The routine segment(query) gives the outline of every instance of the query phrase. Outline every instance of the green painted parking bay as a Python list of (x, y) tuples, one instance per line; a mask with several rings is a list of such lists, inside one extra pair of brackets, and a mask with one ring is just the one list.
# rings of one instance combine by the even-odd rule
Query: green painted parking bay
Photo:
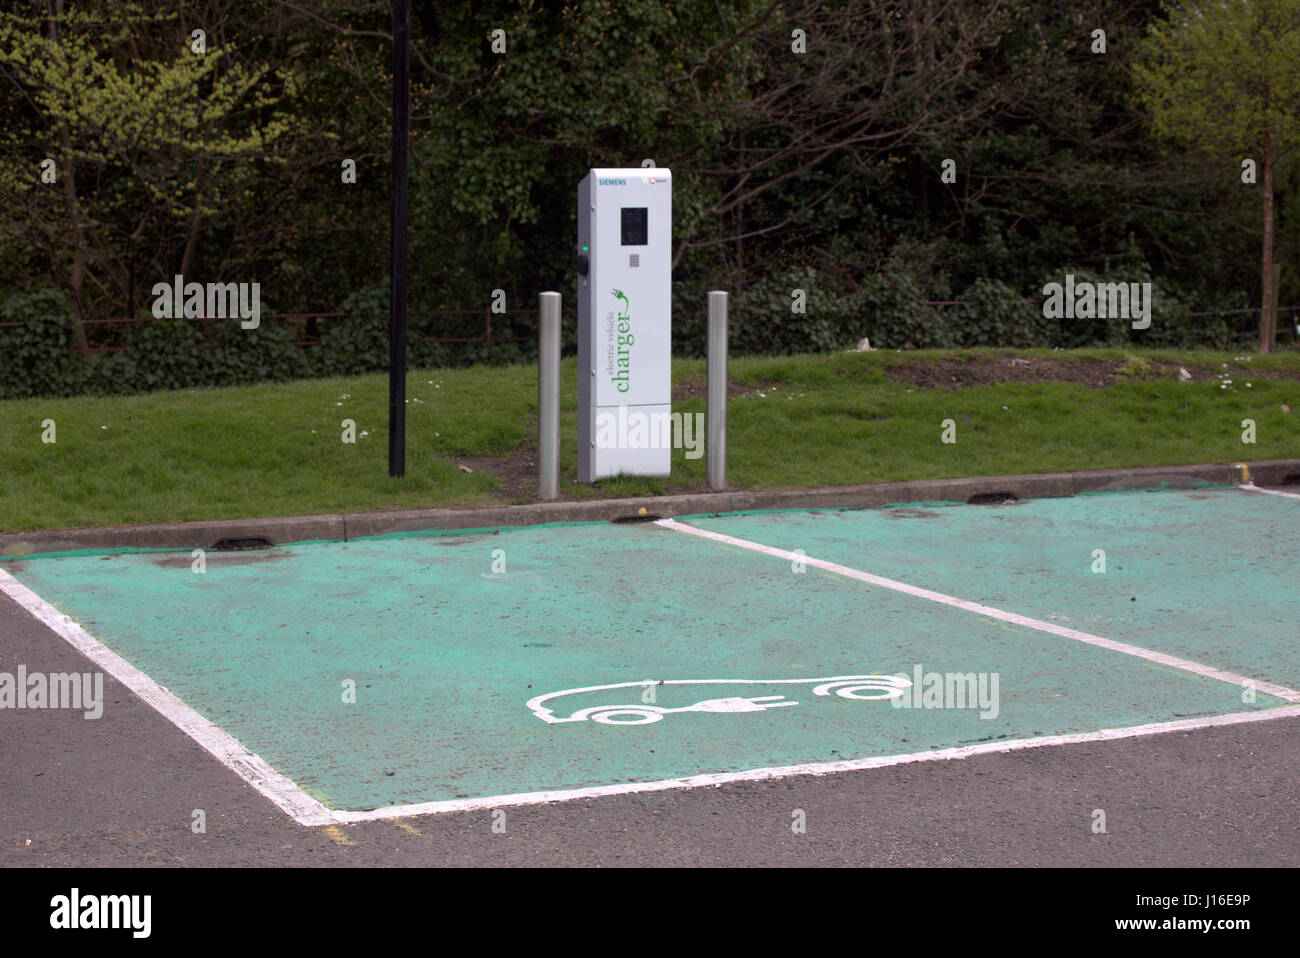
[[(206, 573), (195, 573), (189, 554), (76, 555), (0, 564), (25, 585), (332, 810), (360, 810), (820, 763), (1275, 708), (1286, 702), (1266, 693), (1244, 704), (1240, 685), (1053, 635), (833, 573), (652, 524), (597, 523), (300, 544), (257, 552), (208, 555)], [(1294, 638), (1252, 654), (1225, 635), (1218, 646), (1156, 629), (1156, 612), (1195, 592), (1175, 574), (1148, 581), (1128, 619), (1103, 601), (1096, 581), (1052, 564), (1118, 542), (1157, 500), (1223, 509), (1228, 500), (1165, 493), (1039, 501), (1010, 508), (931, 509), (943, 519), (884, 510), (858, 513), (791, 513), (688, 520), (697, 525), (1046, 619), (1057, 614), (1114, 638), (1181, 654), (1283, 683), (1295, 679)], [(978, 676), (985, 701), (925, 701), (926, 675)], [(1197, 589), (1226, 596), (1247, 577), (1238, 565), (1200, 560)], [(1238, 623), (1270, 622), (1288, 610), (1248, 592)], [(1250, 505), (1249, 521), (1292, 521), (1285, 513)], [(1171, 557), (1162, 552), (1142, 557), (1159, 570)], [(1189, 563), (1204, 548), (1192, 542), (1180, 555)], [(1295, 566), (1280, 535), (1273, 544)]]
[(693, 525), (831, 561), (915, 585), (1194, 660), (1294, 688), (1300, 688), (1300, 593), (1295, 576), (1300, 564), (1300, 500), (1228, 488), (1091, 494), (990, 506), (916, 505), (887, 509), (756, 514), (690, 520)]

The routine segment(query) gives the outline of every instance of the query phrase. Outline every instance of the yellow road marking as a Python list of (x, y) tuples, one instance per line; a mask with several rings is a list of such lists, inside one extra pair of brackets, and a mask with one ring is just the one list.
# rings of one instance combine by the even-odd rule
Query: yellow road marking
[(355, 842), (351, 840), (341, 827), (332, 825), (324, 828), (324, 831), (332, 840), (341, 845), (350, 846), (355, 845)]

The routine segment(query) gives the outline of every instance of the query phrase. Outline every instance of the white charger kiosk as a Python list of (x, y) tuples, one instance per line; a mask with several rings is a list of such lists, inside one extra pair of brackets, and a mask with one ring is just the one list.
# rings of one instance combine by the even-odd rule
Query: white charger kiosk
[(670, 473), (671, 439), (671, 173), (669, 169), (649, 167), (625, 169), (591, 169), (578, 186), (578, 337), (579, 341), (578, 472), (580, 481), (589, 482), (619, 474), (667, 477)]

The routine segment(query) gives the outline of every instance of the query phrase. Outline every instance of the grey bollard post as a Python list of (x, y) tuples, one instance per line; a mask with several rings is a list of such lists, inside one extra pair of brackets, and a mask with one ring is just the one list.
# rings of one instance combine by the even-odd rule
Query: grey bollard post
[(544, 292), (539, 294), (539, 406), (538, 429), (538, 496), (545, 500), (556, 499), (559, 489), (560, 411), (560, 341), (561, 294), (557, 292)]
[(708, 296), (707, 370), (707, 407), (706, 476), (709, 487), (718, 490), (726, 488), (726, 465), (728, 349), (727, 311), (728, 293), (724, 291), (709, 291)]

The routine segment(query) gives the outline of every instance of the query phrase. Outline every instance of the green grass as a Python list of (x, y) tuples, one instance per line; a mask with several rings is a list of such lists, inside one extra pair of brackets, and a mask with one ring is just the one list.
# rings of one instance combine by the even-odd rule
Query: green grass
[[(406, 478), (387, 477), (387, 379), (385, 375), (115, 398), (44, 399), (0, 402), (0, 531), (21, 531), (134, 523), (483, 504), (501, 501), (491, 470), (461, 471), (454, 459), (507, 457), (535, 441), (537, 390), (535, 366), (414, 371), (408, 378)], [(860, 353), (732, 360), (732, 381), (747, 390), (729, 403), (729, 479), (733, 486), (756, 488), (823, 486), (892, 480), (1300, 457), (1300, 381), (1233, 375), (1233, 387), (1163, 378), (1151, 363), (1214, 365), (1235, 360), (1233, 353), (1113, 350), (969, 350)], [(912, 387), (884, 375), (892, 365), (997, 355), (1120, 362), (1120, 383), (1104, 390), (1060, 382), (930, 389)], [(670, 480), (623, 477), (591, 486), (576, 483), (576, 362), (570, 358), (563, 367), (562, 496), (635, 496), (704, 488), (704, 459), (687, 460), (675, 449)], [(1257, 370), (1300, 370), (1300, 354), (1280, 353), (1239, 363)], [(674, 382), (703, 382), (703, 360), (676, 360)], [(1257, 444), (1241, 443), (1242, 419), (1256, 421)], [(704, 412), (703, 397), (675, 403), (674, 411)], [(343, 419), (356, 421), (357, 443), (341, 442)], [(945, 419), (956, 423), (956, 444), (939, 441)], [(57, 442), (42, 443), (44, 420), (54, 420)]]

